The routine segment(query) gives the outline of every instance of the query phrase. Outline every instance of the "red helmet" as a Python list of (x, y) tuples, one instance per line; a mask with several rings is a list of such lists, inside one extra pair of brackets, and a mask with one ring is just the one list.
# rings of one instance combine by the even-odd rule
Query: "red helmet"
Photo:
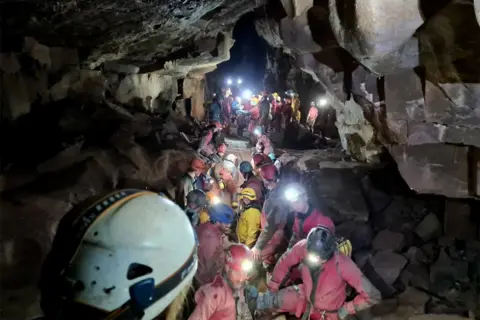
[(226, 148), (227, 148), (226, 144), (223, 143), (219, 145), (216, 149), (218, 153), (224, 153), (226, 152)]
[(273, 181), (277, 179), (277, 169), (273, 163), (270, 163), (265, 165), (260, 168), (260, 174), (263, 180)]
[(215, 121), (210, 124), (213, 125), (214, 125), (216, 129), (222, 129), (222, 126), (220, 122), (216, 121)]
[(191, 169), (197, 171), (202, 171), (206, 169), (206, 165), (204, 161), (200, 159), (196, 158), (192, 160), (191, 165)]
[(226, 265), (235, 270), (240, 271), (248, 272), (253, 266), (253, 258), (251, 250), (247, 246), (243, 244), (233, 244), (228, 248), (226, 256)]
[(272, 160), (267, 156), (261, 153), (256, 153), (258, 154), (253, 155), (252, 160), (252, 165), (253, 167), (257, 167), (261, 166), (265, 164), (272, 163)]

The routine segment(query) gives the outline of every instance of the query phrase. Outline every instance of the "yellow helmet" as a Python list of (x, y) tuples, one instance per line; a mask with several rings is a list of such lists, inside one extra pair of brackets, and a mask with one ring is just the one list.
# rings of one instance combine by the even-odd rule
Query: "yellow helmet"
[(242, 189), (239, 195), (239, 200), (246, 198), (251, 201), (255, 201), (257, 198), (257, 196), (255, 190), (251, 188), (245, 188), (243, 189)]
[(275, 92), (271, 95), (276, 99), (278, 97), (278, 93)]
[(253, 97), (251, 100), (251, 105), (253, 106), (257, 104), (259, 100), (257, 99), (259, 98)]

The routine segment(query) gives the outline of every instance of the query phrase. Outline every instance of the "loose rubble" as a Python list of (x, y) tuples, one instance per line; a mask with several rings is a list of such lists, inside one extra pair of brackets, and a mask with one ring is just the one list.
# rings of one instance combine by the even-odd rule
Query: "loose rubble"
[[(66, 141), (49, 140), (52, 145), (34, 158), (15, 160), (23, 154), (11, 152), (9, 169), (0, 178), (0, 220), (2, 228), (1, 241), (1, 286), (5, 293), (0, 298), (2, 303), (9, 303), (11, 308), (2, 310), (2, 316), (11, 319), (21, 319), (38, 305), (36, 287), (39, 266), (49, 249), (59, 220), (74, 205), (91, 196), (116, 188), (145, 188), (173, 195), (177, 179), (185, 172), (194, 154), (193, 150), (178, 133), (189, 127), (188, 123), (174, 114), (167, 116), (152, 116), (130, 109), (128, 118), (107, 106), (79, 111), (75, 105), (63, 105), (64, 112), (56, 124), (46, 120), (44, 125), (53, 128), (51, 132), (73, 132)], [(420, 197), (392, 184), (398, 174), (387, 167), (373, 167), (344, 159), (332, 149), (303, 151), (283, 150), (280, 159), (283, 163), (283, 174), (299, 175), (316, 197), (320, 207), (335, 221), (338, 235), (351, 239), (353, 246), (353, 258), (365, 274), (382, 293), (385, 300), (370, 312), (373, 319), (410, 319), (426, 313), (479, 314), (480, 256), (480, 244), (467, 229), (472, 225), (452, 218), (452, 204), (442, 198)], [(229, 137), (228, 142), (238, 154), (243, 154), (242, 147)], [(470, 206), (462, 203), (459, 208), (466, 212), (471, 212)], [(95, 138), (78, 128), (95, 132)], [(441, 220), (450, 221), (451, 225), (442, 227)], [(442, 319), (433, 315), (427, 314), (425, 319)], [(32, 136), (43, 128), (35, 127)], [(34, 148), (26, 143), (23, 148)]]

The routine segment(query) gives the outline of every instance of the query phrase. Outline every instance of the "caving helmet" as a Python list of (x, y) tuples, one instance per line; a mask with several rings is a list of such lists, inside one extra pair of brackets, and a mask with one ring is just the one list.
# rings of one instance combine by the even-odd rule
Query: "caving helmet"
[(202, 208), (208, 206), (208, 200), (206, 195), (204, 191), (198, 189), (190, 191), (187, 195), (187, 204), (192, 204), (196, 206), (197, 207)]
[(236, 155), (232, 154), (228, 154), (225, 158), (225, 160), (230, 162), (236, 165), (237, 165), (238, 161), (238, 157)]
[[(186, 215), (175, 203), (152, 192), (133, 189), (126, 189), (113, 192), (103, 197), (97, 197), (78, 205), (63, 217), (58, 227), (51, 250), (44, 262), (39, 286), (41, 293), (41, 306), (47, 318), (72, 319), (152, 319), (160, 315), (181, 292), (189, 286), (197, 269), (196, 245), (193, 229)], [(177, 241), (180, 234), (183, 241)]]
[(253, 171), (253, 168), (250, 162), (246, 161), (242, 161), (239, 166), (239, 169), (241, 173), (248, 173)]
[(234, 216), (234, 212), (232, 208), (226, 204), (220, 203), (219, 204), (213, 205), (210, 209), (209, 213), (211, 222), (214, 223), (219, 222), (217, 223), (231, 224), (233, 221)]
[(307, 237), (307, 261), (310, 264), (318, 264), (321, 260), (326, 261), (333, 257), (334, 254), (337, 249), (336, 239), (332, 231), (326, 226), (319, 225), (310, 231)]
[(284, 196), (286, 200), (290, 203), (296, 202), (299, 201), (307, 201), (307, 191), (302, 184), (294, 182), (287, 185), (284, 192)]
[(277, 179), (278, 181), (278, 173), (276, 168), (274, 164), (272, 163), (270, 163), (265, 165), (260, 168), (260, 175), (262, 179), (271, 182), (276, 182)]
[(217, 153), (222, 154), (220, 153), (224, 154), (225, 153), (227, 148), (226, 144), (223, 143), (221, 144), (218, 146), (217, 145), (216, 151), (217, 149)]
[(210, 124), (213, 125), (214, 125), (214, 129), (217, 130), (221, 130), (222, 128), (222, 126), (220, 122), (218, 121), (214, 121)]
[(251, 163), (253, 168), (258, 168), (266, 164), (271, 163), (272, 163), (271, 159), (263, 154), (264, 153), (257, 153), (252, 156), (252, 160)]
[(253, 256), (251, 251), (246, 245), (242, 244), (232, 244), (228, 249), (226, 255), (226, 265), (232, 269), (237, 271), (241, 271), (247, 273), (253, 268)]
[(247, 200), (253, 201), (257, 200), (257, 196), (255, 190), (251, 188), (243, 188), (239, 194), (238, 199), (238, 200), (242, 200), (244, 198), (249, 199)]
[(207, 166), (205, 162), (202, 160), (198, 158), (194, 158), (191, 163), (191, 169), (197, 173), (197, 174), (201, 174), (202, 173), (206, 170)]

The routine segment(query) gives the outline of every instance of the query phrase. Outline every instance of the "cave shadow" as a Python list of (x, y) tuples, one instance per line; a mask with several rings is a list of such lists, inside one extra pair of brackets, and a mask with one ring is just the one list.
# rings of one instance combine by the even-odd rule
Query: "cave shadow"
[(420, 9), (425, 18), (431, 19), (418, 29), (416, 35), (419, 40), (420, 66), (416, 72), (420, 75), (424, 75), (423, 78), (435, 84), (461, 83), (470, 84), (480, 84), (480, 74), (471, 70), (480, 70), (480, 44), (477, 39), (480, 34), (480, 27), (475, 15), (474, 7), (463, 3), (454, 4), (447, 0), (435, 1), (422, 0), (420, 4)]

